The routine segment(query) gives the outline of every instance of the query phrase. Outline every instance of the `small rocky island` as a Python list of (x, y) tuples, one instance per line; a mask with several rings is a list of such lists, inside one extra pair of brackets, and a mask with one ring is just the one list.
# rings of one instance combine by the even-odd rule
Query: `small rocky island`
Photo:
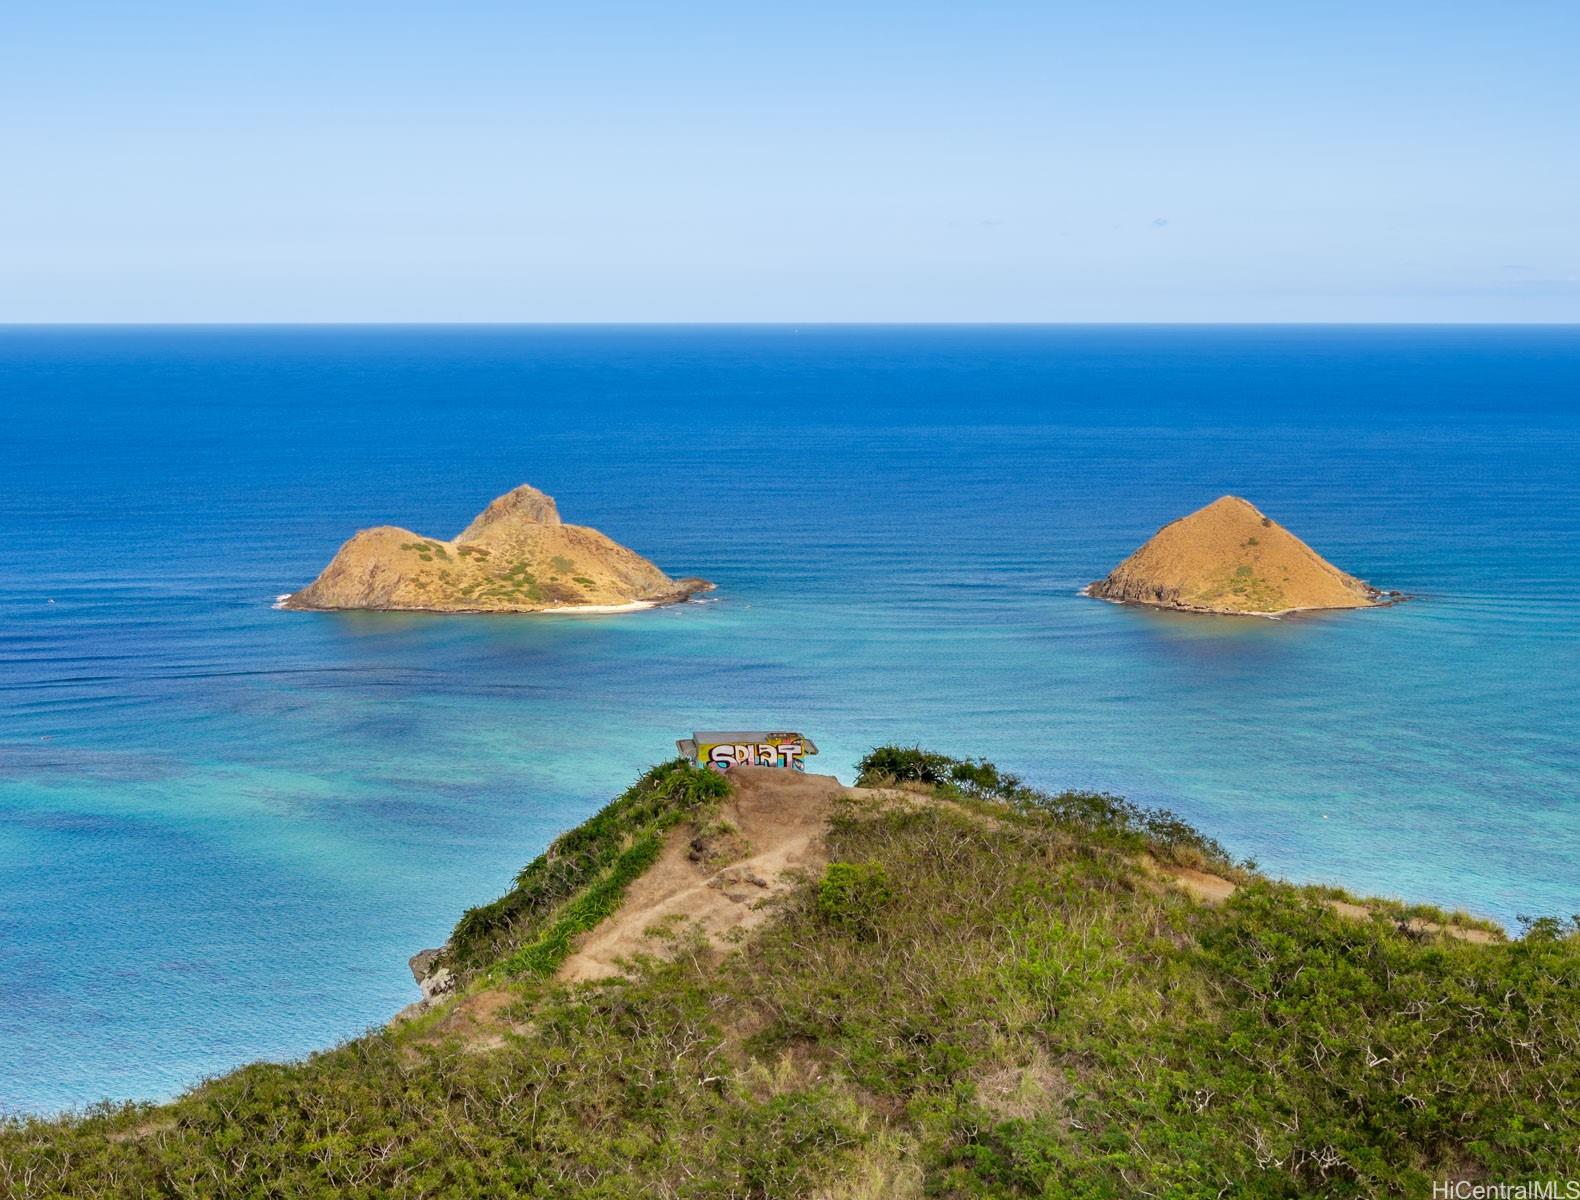
[(592, 528), (563, 524), (553, 498), (525, 484), (493, 501), (469, 526), (452, 539), (437, 539), (389, 525), (363, 530), (347, 541), (313, 583), (283, 600), (289, 609), (513, 613), (553, 611), (603, 611), (633, 609), (678, 602), (714, 586), (698, 578), (673, 579), (648, 560)]
[(1297, 611), (1372, 607), (1399, 602), (1402, 593), (1381, 591), (1335, 567), (1294, 535), (1242, 498), (1226, 495), (1203, 508), (1165, 526), (1101, 580), (1088, 586), (1086, 594), (1107, 600), (1196, 612), (1274, 616)]

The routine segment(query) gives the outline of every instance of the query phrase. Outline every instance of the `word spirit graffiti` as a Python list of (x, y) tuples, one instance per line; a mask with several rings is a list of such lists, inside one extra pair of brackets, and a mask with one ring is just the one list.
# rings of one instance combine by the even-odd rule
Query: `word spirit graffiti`
[(805, 758), (818, 753), (816, 745), (803, 735), (795, 732), (696, 732), (691, 738), (676, 741), (681, 754), (693, 762), (719, 772), (725, 772), (736, 766), (766, 766), (805, 772)]

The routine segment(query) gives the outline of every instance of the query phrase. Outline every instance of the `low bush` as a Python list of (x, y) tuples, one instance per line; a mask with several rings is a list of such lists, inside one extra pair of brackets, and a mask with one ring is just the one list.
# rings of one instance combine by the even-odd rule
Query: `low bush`
[(858, 764), (858, 783), (864, 786), (883, 786), (896, 783), (922, 783), (943, 789), (945, 794), (1004, 804), (1023, 810), (1037, 810), (1062, 823), (1135, 848), (1150, 851), (1163, 860), (1193, 866), (1209, 866), (1236, 877), (1242, 872), (1219, 842), (1203, 834), (1168, 809), (1143, 807), (1111, 794), (1079, 791), (1049, 792), (1033, 788), (984, 759), (958, 759), (913, 747), (884, 746), (873, 749)]
[(861, 863), (838, 862), (830, 864), (818, 886), (816, 903), (819, 914), (829, 925), (869, 939), (876, 934), (878, 912), (894, 897), (886, 868), (881, 863), (869, 861)]

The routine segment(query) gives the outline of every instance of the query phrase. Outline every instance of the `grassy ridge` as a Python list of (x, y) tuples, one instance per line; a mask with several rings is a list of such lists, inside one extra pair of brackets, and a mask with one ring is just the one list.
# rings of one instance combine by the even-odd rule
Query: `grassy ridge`
[(540, 977), (551, 976), (569, 954), (574, 937), (590, 930), (619, 908), (627, 887), (657, 860), (662, 847), (660, 832), (657, 828), (646, 831), (616, 857), (609, 870), (564, 907), (542, 934), (502, 960), (498, 967), (507, 974), (527, 973)]
[(967, 798), (1010, 807), (1080, 831), (1088, 840), (1139, 853), (1145, 852), (1174, 865), (1210, 868), (1232, 878), (1238, 878), (1255, 864), (1236, 865), (1221, 844), (1189, 825), (1170, 810), (1139, 806), (1113, 794), (1073, 791), (1050, 793), (1027, 786), (1017, 777), (982, 759), (959, 759), (917, 748), (889, 746), (873, 749), (858, 765), (860, 785), (924, 784), (951, 798)]
[(662, 833), (686, 816), (696, 816), (715, 804), (729, 791), (725, 778), (678, 759), (653, 768), (622, 795), (585, 822), (561, 836), (519, 873), (511, 890), (492, 903), (468, 910), (457, 924), (440, 962), (465, 976), (504, 963), (542, 975), (553, 973), (575, 934), (590, 928), (616, 907), (626, 885), (650, 865), (657, 854)]
[[(690, 952), (653, 958), (623, 981), (572, 989), (538, 979), (566, 931), (598, 917), (662, 830), (715, 802), (717, 784), (682, 764), (661, 767), (527, 868), (509, 896), (464, 918), (452, 943), (453, 962), (483, 984), (515, 975), (517, 1032), (485, 1051), (413, 1026), (374, 1033), (298, 1065), (246, 1067), (167, 1106), (123, 1106), (68, 1120), (11, 1123), (0, 1130), (0, 1195), (314, 1197), (840, 1197), (1427, 1196), (1436, 1177), (1492, 1181), (1580, 1175), (1580, 940), (1570, 925), (1538, 921), (1521, 939), (1482, 946), (1414, 930), (1390, 909), (1362, 921), (1337, 913), (1324, 892), (1261, 880), (1175, 818), (1098, 795), (1041, 793), (983, 763), (886, 748), (864, 762), (866, 780), (932, 788), (944, 804), (844, 804), (830, 823), (831, 867), (793, 891), (774, 918), (720, 965)], [(1142, 856), (1235, 871), (1242, 884), (1224, 906), (1204, 907), (1141, 868)]]

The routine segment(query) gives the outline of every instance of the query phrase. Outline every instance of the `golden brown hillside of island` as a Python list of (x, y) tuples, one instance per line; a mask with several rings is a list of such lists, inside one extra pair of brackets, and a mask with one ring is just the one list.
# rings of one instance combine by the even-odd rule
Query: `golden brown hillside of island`
[(563, 524), (553, 498), (524, 484), (495, 500), (454, 539), (437, 539), (389, 525), (360, 531), (345, 543), (313, 583), (285, 599), (286, 608), (322, 610), (380, 610), (499, 613), (653, 605), (677, 602), (714, 586), (700, 578), (673, 579), (648, 560), (592, 528)]
[(1372, 607), (1402, 598), (1396, 593), (1384, 593), (1329, 563), (1293, 534), (1240, 497), (1224, 496), (1203, 508), (1167, 525), (1087, 591), (1092, 597), (1198, 612), (1268, 615), (1300, 610)]

